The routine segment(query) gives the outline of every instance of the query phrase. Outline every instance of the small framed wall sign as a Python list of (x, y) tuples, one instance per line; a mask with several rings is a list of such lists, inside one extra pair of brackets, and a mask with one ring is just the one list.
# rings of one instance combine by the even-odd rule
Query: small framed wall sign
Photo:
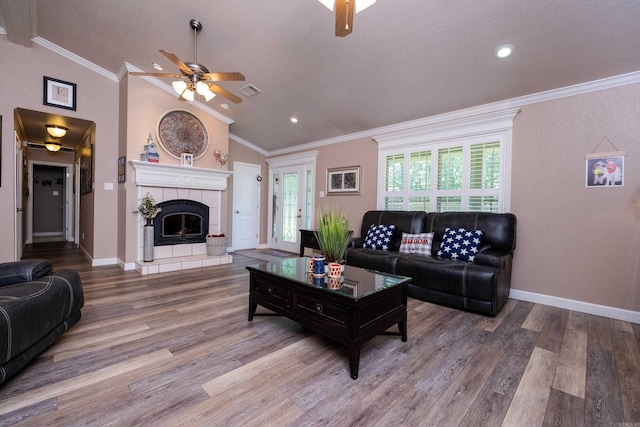
[(43, 99), (43, 103), (47, 105), (76, 111), (76, 84), (44, 76)]
[(344, 167), (327, 169), (327, 195), (355, 195), (360, 194), (360, 166), (350, 166)]
[(193, 154), (189, 153), (181, 153), (181, 165), (186, 166), (193, 166)]
[(614, 152), (610, 153), (599, 153), (591, 154), (586, 156), (586, 188), (607, 187), (620, 187), (624, 185), (624, 152)]

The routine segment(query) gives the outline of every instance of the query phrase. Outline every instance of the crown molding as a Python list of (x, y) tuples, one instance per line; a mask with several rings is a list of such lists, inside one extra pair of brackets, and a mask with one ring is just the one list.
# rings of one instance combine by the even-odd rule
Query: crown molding
[(41, 37), (37, 36), (32, 39), (33, 42), (45, 48), (85, 67), (115, 82), (118, 82), (117, 75), (113, 73), (81, 57)]
[(241, 138), (234, 134), (230, 133), (229, 134), (229, 139), (230, 139), (259, 153), (265, 156), (268, 156), (269, 154), (267, 151)]
[(416, 128), (427, 127), (439, 122), (448, 122), (479, 115), (483, 115), (504, 110), (513, 109), (532, 104), (584, 94), (633, 84), (640, 83), (640, 71), (629, 73), (565, 87), (523, 96), (442, 114), (400, 123), (336, 137), (307, 143), (293, 147), (269, 151), (267, 156), (273, 156), (295, 152), (362, 138), (371, 138), (375, 139), (387, 134), (406, 131)]

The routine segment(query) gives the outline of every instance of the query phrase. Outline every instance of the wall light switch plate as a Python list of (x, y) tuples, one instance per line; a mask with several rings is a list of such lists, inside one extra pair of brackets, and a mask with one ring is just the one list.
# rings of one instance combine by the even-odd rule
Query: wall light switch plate
[(113, 190), (114, 186), (113, 188), (113, 183), (105, 182), (104, 185), (104, 189), (107, 190)]

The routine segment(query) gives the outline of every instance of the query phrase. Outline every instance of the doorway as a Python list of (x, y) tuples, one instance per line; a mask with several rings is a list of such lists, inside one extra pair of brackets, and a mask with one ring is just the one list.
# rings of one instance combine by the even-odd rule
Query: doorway
[(31, 205), (28, 212), (27, 243), (55, 242), (71, 240), (71, 205), (69, 186), (70, 182), (69, 178), (73, 165), (37, 162), (30, 162), (30, 183)]
[(272, 170), (270, 179), (271, 197), (270, 216), (271, 214), (270, 247), (272, 248), (290, 252), (298, 252), (300, 243), (300, 229), (310, 229), (312, 217), (312, 171), (307, 169), (302, 165), (296, 165)]

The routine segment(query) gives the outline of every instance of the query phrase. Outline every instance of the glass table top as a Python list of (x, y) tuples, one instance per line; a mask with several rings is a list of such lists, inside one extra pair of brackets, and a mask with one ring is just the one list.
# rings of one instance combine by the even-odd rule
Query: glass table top
[(343, 274), (339, 277), (331, 278), (326, 275), (317, 277), (307, 272), (308, 257), (290, 258), (247, 266), (247, 269), (264, 272), (295, 281), (301, 285), (324, 289), (328, 292), (334, 292), (353, 299), (358, 299), (385, 289), (409, 282), (412, 278), (387, 274), (350, 266), (345, 266)]

